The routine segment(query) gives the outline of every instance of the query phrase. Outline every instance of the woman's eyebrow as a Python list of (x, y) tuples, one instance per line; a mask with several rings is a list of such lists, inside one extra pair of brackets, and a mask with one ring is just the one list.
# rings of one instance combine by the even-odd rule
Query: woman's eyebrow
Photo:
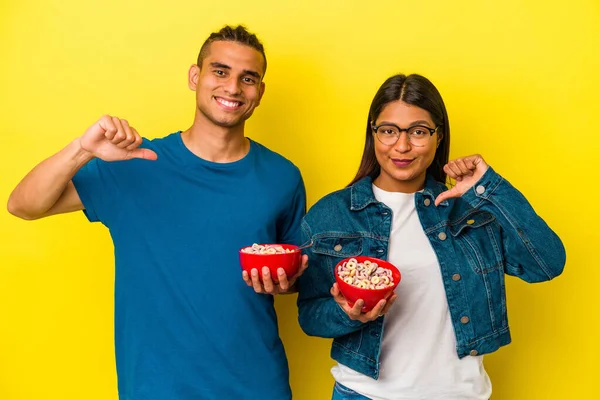
[[(411, 127), (417, 125), (424, 125), (429, 126), (430, 124), (428, 121), (424, 120), (417, 120), (412, 122), (407, 126)], [(381, 125), (384, 124), (388, 125), (392, 125), (399, 126), (395, 123), (390, 121), (382, 121), (377, 124), (377, 125)]]

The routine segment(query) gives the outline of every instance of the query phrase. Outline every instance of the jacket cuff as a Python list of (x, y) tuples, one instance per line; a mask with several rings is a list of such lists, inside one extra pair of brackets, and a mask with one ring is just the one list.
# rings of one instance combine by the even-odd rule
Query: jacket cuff
[(463, 200), (467, 201), (473, 208), (477, 208), (483, 201), (489, 198), (504, 179), (497, 173), (494, 170), (490, 165), (482, 177), (466, 192), (461, 196)]
[(363, 322), (356, 320), (352, 320), (335, 300), (332, 299), (335, 304), (334, 306), (337, 311), (338, 317), (339, 315), (339, 320), (349, 327), (353, 328), (357, 328), (363, 325)]

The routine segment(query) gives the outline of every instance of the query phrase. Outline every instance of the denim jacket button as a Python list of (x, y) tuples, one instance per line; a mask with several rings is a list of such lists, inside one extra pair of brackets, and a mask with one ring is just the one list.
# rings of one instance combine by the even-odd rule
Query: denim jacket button
[(486, 190), (484, 186), (480, 185), (476, 187), (476, 193), (481, 194), (483, 194), (485, 191)]
[(478, 355), (478, 351), (476, 350), (471, 350), (469, 354), (472, 356), (476, 356)]
[(445, 232), (441, 232), (438, 234), (438, 238), (443, 241), (446, 240), (447, 236)]
[(463, 316), (464, 317), (461, 317), (460, 321), (462, 322), (460, 323), (467, 324), (470, 320), (468, 316)]
[(431, 204), (431, 200), (428, 198), (427, 197), (424, 201), (424, 205), (427, 206), (429, 206)]
[(334, 250), (337, 252), (341, 251), (342, 250), (342, 246), (339, 244), (338, 244), (334, 246)]
[(461, 279), (461, 275), (459, 274), (453, 274), (452, 276), (452, 280), (455, 281), (459, 281)]

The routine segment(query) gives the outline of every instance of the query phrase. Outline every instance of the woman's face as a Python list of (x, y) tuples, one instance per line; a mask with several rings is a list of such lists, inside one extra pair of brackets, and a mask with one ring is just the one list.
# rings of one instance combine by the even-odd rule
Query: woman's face
[[(374, 145), (376, 158), (380, 166), (380, 174), (373, 182), (380, 188), (387, 191), (396, 192), (412, 193), (421, 190), (424, 186), (427, 169), (433, 161), (440, 138), (437, 132), (430, 136), (428, 141), (417, 146), (411, 143), (407, 131), (402, 131), (397, 142), (392, 145), (384, 145), (374, 133)], [(408, 128), (419, 125), (435, 129), (436, 127), (428, 111), (415, 106), (410, 105), (398, 100), (388, 104), (383, 108), (376, 121), (372, 121), (373, 125), (378, 126), (385, 123), (393, 124), (402, 129)]]

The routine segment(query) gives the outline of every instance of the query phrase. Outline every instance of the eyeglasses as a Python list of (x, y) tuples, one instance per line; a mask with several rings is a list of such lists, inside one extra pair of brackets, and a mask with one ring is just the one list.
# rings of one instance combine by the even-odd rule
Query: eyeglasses
[(440, 126), (435, 127), (434, 129), (421, 125), (417, 125), (406, 128), (400, 128), (396, 125), (387, 123), (386, 124), (376, 125), (372, 125), (371, 127), (375, 135), (380, 142), (385, 145), (394, 145), (399, 139), (401, 132), (407, 132), (408, 139), (411, 144), (418, 147), (426, 146), (429, 142), (434, 133), (436, 133)]

